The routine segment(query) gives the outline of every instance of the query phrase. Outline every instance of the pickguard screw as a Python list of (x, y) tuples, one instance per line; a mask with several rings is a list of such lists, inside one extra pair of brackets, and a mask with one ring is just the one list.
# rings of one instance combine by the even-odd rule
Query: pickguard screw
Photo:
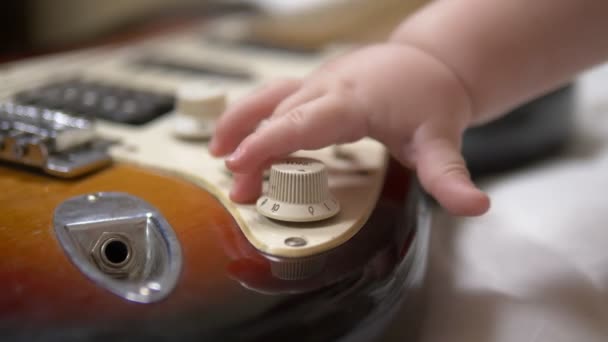
[(307, 241), (303, 238), (299, 237), (290, 237), (284, 240), (285, 245), (292, 247), (301, 247), (307, 245)]

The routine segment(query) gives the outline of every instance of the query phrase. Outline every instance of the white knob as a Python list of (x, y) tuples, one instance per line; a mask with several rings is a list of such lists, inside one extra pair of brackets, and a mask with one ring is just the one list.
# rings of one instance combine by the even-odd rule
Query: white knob
[(326, 166), (320, 161), (308, 158), (288, 158), (272, 165), (270, 172), (268, 192), (257, 200), (257, 209), (259, 213), (273, 219), (292, 222), (306, 222), (322, 220), (336, 215), (341, 210), (338, 202), (329, 191)]
[(218, 87), (212, 85), (201, 83), (187, 83), (178, 87), (176, 94), (176, 109), (174, 133), (180, 138), (193, 139), (202, 139), (211, 137), (214, 131), (216, 119), (222, 114), (226, 107), (226, 96), (224, 91)]

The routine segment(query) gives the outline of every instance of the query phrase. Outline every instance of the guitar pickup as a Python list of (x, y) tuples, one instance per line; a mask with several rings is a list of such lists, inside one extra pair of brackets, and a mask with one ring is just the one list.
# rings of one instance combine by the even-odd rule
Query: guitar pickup
[(62, 112), (40, 107), (19, 105), (10, 103), (0, 103), (0, 160), (37, 168), (47, 173), (64, 178), (75, 177), (95, 170), (107, 165), (111, 161), (107, 151), (109, 144), (97, 138), (94, 131), (94, 122), (90, 119), (70, 115)]
[[(174, 104), (174, 98), (168, 95), (133, 89), (126, 87), (75, 79), (50, 83), (39, 87), (18, 92), (14, 97), (15, 101), (20, 104), (45, 108), (62, 112), (82, 114), (78, 117), (73, 117), (69, 119), (68, 127), (81, 126), (82, 117), (92, 117), (130, 125), (140, 125), (145, 124), (173, 110)], [(73, 135), (72, 131), (67, 135)]]

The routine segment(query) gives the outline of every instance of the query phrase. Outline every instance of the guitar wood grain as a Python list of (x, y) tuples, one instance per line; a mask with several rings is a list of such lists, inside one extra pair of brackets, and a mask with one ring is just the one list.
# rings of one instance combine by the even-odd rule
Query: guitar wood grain
[[(116, 165), (99, 173), (73, 181), (60, 180), (26, 171), (0, 166), (0, 206), (2, 213), (0, 220), (0, 319), (35, 323), (72, 322), (91, 319), (86, 315), (93, 315), (98, 321), (162, 316), (166, 317), (200, 309), (224, 306), (224, 295), (236, 296), (243, 290), (224, 274), (230, 259), (230, 251), (255, 251), (246, 242), (229, 214), (214, 197), (201, 188), (176, 178), (125, 165)], [(172, 226), (181, 244), (184, 255), (184, 267), (176, 288), (167, 300), (157, 304), (145, 305), (128, 302), (96, 286), (69, 261), (54, 236), (52, 222), (54, 209), (69, 197), (101, 191), (121, 191), (140, 197), (158, 209)]]

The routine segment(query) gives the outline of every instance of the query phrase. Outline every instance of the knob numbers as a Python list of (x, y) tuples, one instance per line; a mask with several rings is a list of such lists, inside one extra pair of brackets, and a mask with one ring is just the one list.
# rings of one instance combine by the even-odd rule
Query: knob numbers
[(290, 222), (306, 222), (317, 221), (329, 218), (337, 214), (340, 209), (339, 203), (329, 191), (326, 165), (315, 159), (294, 157), (285, 159), (272, 165), (270, 172), (268, 192), (257, 200), (257, 209), (260, 214), (272, 219)]

